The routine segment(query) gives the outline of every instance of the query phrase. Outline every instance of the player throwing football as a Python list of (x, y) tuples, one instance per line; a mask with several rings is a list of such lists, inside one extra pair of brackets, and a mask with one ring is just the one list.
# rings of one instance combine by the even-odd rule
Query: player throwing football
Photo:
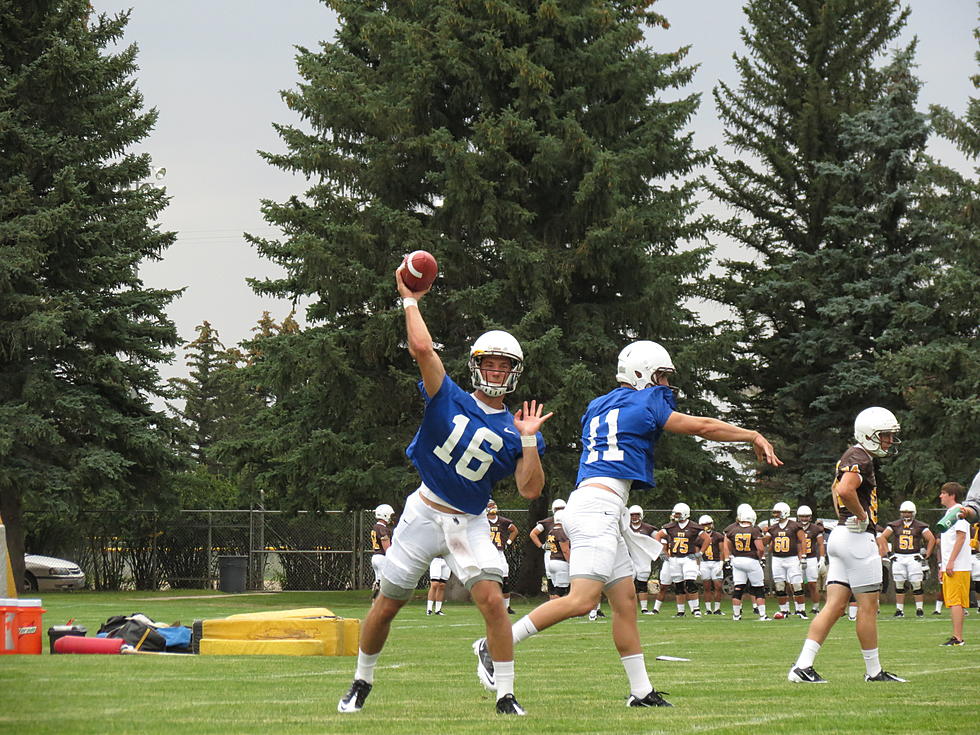
[(532, 400), (512, 415), (504, 404), (504, 395), (514, 390), (523, 368), (523, 353), (516, 339), (504, 331), (491, 331), (478, 338), (470, 350), (469, 366), (475, 392), (466, 393), (448, 376), (417, 305), (427, 291), (413, 292), (403, 283), (401, 266), (394, 275), (404, 308), (409, 352), (419, 366), (425, 409), (421, 425), (406, 452), (420, 474), (421, 484), (407, 499), (382, 571), (380, 592), (362, 624), (357, 665), (352, 686), (338, 704), (338, 711), (348, 713), (360, 711), (373, 685), (375, 665), (389, 633), (391, 620), (412, 596), (418, 581), (434, 557), (443, 556), (458, 579), (468, 588), (486, 623), (488, 653), (494, 666), (498, 713), (520, 715), (526, 714), (513, 696), (514, 668), (511, 628), (501, 591), (504, 573), (497, 550), (492, 542), (486, 512), (494, 483), (513, 474), (519, 493), (527, 499), (538, 498), (545, 483), (540, 457), (545, 447), (538, 429), (552, 414), (543, 414), (543, 406)]

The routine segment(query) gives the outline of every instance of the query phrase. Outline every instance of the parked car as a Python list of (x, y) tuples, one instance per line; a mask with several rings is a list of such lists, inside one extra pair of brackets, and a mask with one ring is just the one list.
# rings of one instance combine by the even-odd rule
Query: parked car
[(85, 575), (78, 565), (73, 562), (57, 558), (39, 555), (27, 554), (25, 558), (25, 572), (24, 587), (25, 591), (76, 590), (85, 588)]

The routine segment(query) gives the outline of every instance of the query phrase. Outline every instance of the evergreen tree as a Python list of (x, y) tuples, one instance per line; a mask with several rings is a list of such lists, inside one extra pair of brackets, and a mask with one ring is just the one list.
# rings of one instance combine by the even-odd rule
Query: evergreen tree
[[(283, 96), (308, 127), (277, 126), (288, 152), (265, 155), (272, 164), (313, 181), (305, 196), (264, 203), (265, 218), (288, 235), (280, 241), (253, 239), (261, 254), (285, 267), (284, 278), (254, 283), (258, 293), (311, 301), (307, 314), (311, 329), (264, 340), (255, 379), (273, 392), (261, 446), (272, 458), (262, 480), (303, 507), (396, 503), (418, 483), (403, 453), (419, 423), (418, 372), (407, 352), (392, 274), (403, 253), (426, 248), (438, 258), (442, 275), (422, 307), (451, 376), (468, 388), (465, 361), (472, 341), (486, 329), (505, 328), (522, 341), (526, 371), (510, 404), (535, 396), (557, 413), (546, 430), (548, 495), (567, 495), (576, 478), (580, 417), (589, 399), (614, 387), (616, 355), (627, 342), (640, 338), (660, 340), (673, 352), (684, 391), (681, 410), (708, 413), (707, 389), (721, 349), (686, 306), (710, 255), (705, 247), (681, 251), (677, 242), (701, 240), (706, 225), (693, 215), (696, 183), (688, 177), (705, 159), (685, 129), (699, 101), (674, 92), (690, 80), (693, 69), (682, 65), (686, 49), (661, 54), (643, 46), (643, 28), (667, 23), (643, 2), (494, 0), (394, 3), (331, 1), (342, 22), (336, 41), (298, 54), (301, 85)], [(659, 449), (661, 486), (643, 502), (668, 504), (678, 499), (734, 498), (733, 472), (691, 438), (671, 437)], [(547, 509), (544, 497), (531, 510), (538, 517)]]
[(923, 121), (912, 109), (916, 88), (906, 71), (880, 69), (887, 44), (898, 36), (909, 14), (897, 0), (751, 0), (745, 8), (749, 26), (741, 33), (749, 53), (735, 58), (740, 77), (737, 90), (721, 83), (714, 93), (728, 142), (739, 156), (718, 158), (712, 192), (737, 213), (719, 229), (749, 251), (752, 260), (727, 262), (729, 279), (717, 282), (719, 299), (733, 308), (741, 325), (741, 346), (732, 367), (733, 385), (743, 398), (734, 413), (739, 419), (775, 438), (787, 465), (775, 476), (772, 500), (788, 498), (825, 502), (830, 469), (851, 436), (854, 416), (865, 406), (881, 404), (900, 410), (897, 388), (880, 376), (879, 351), (901, 346), (895, 312), (910, 294), (910, 279), (920, 258), (913, 251), (927, 235), (906, 222), (911, 204), (907, 190), (917, 173), (910, 161), (921, 153), (925, 137)]
[(174, 414), (188, 427), (190, 451), (195, 461), (208, 467), (213, 472), (218, 470), (210, 450), (217, 438), (217, 426), (221, 414), (222, 386), (222, 369), (227, 368), (222, 359), (227, 353), (217, 333), (207, 320), (194, 329), (199, 336), (186, 346), (187, 357), (186, 364), (190, 369), (188, 378), (175, 378), (170, 381), (176, 398), (183, 401), (183, 407), (168, 406)]
[(128, 16), (94, 16), (85, 0), (0, 2), (0, 317), (0, 510), (7, 524), (11, 558), (17, 567), (23, 560), (22, 508), (56, 510), (66, 516), (85, 503), (135, 506), (163, 491), (167, 472), (175, 462), (170, 446), (170, 421), (150, 405), (152, 397), (163, 394), (156, 365), (170, 359), (178, 336), (164, 309), (178, 292), (145, 288), (137, 272), (142, 261), (159, 258), (175, 236), (159, 232), (153, 221), (167, 201), (162, 189), (136, 186), (149, 172), (149, 157), (128, 151), (152, 129), (156, 111), (145, 111), (134, 81), (136, 47), (112, 54), (106, 49), (121, 38)]

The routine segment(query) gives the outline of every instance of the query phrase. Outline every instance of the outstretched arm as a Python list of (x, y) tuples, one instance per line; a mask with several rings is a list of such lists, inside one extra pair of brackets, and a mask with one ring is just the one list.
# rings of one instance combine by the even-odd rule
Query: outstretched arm
[[(412, 305), (410, 300), (404, 307), (406, 323), (408, 348), (411, 355), (418, 364), (425, 390), (431, 399), (441, 387), (446, 371), (438, 354), (435, 350), (432, 339), (420, 312), (418, 304)], [(395, 271), (396, 286), (403, 299), (413, 299), (417, 302), (430, 290), (413, 292), (405, 285), (401, 277), (404, 264)]]
[(543, 404), (533, 401), (523, 403), (523, 407), (514, 414), (514, 425), (521, 437), (524, 444), (522, 457), (516, 462), (515, 479), (520, 496), (533, 500), (540, 496), (545, 480), (544, 472), (537, 449), (536, 436), (542, 424), (552, 416), (553, 412), (543, 415)]
[(665, 423), (664, 428), (673, 433), (699, 436), (706, 439), (725, 442), (744, 442), (751, 443), (758, 459), (774, 466), (779, 466), (784, 464), (776, 455), (771, 443), (762, 435), (758, 432), (741, 428), (720, 420), (704, 417), (692, 416), (674, 411)]

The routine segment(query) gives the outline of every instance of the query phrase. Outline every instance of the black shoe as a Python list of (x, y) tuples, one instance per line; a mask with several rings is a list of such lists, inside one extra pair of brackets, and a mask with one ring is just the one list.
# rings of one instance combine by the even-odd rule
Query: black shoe
[(649, 614), (658, 615), (660, 614), (660, 611), (656, 609), (651, 609)]
[(495, 682), (493, 661), (488, 649), (486, 638), (480, 638), (472, 644), (473, 652), (478, 657), (477, 671), (478, 677), (485, 688), (491, 691), (495, 691), (496, 687)]
[(516, 614), (514, 610), (510, 607), (507, 608), (507, 613), (510, 615), (514, 615)]
[(642, 611), (641, 609), (641, 614), (646, 615), (650, 615), (655, 614), (653, 610), (647, 609), (643, 609)]
[(869, 682), (873, 681), (878, 682), (907, 682), (908, 680), (898, 677), (888, 672), (882, 670), (874, 676), (866, 675), (864, 680)]
[(516, 700), (513, 694), (507, 694), (496, 701), (496, 711), (498, 714), (519, 715), (526, 715), (526, 713)]
[(631, 693), (626, 701), (626, 707), (671, 707), (673, 705), (665, 700), (662, 695), (670, 693), (666, 692), (659, 692), (653, 690), (641, 699)]
[(922, 609), (917, 609), (915, 615), (916, 613), (916, 617), (924, 617), (924, 610)]
[(810, 613), (811, 615), (816, 616), (821, 611), (817, 608), (811, 608)]
[(596, 617), (599, 618), (605, 618), (606, 616), (600, 608), (596, 612)]
[(942, 614), (940, 611), (936, 610), (937, 611), (933, 611), (932, 615), (937, 616), (941, 615)]
[(680, 618), (685, 617), (685, 613), (684, 611), (676, 613), (673, 617), (676, 618)]
[(965, 645), (965, 641), (958, 639), (954, 636), (940, 645), (945, 646), (961, 646)]
[(343, 713), (353, 713), (361, 710), (368, 695), (372, 689), (372, 684), (360, 679), (355, 679), (349, 691), (339, 702), (337, 708), (338, 712)]
[(905, 617), (904, 612), (901, 610), (896, 610), (893, 617), (897, 618), (901, 618)]
[(435, 613), (431, 610), (427, 610), (426, 613), (427, 616), (430, 616), (434, 614)]
[(791, 669), (788, 675), (788, 681), (796, 683), (809, 683), (813, 684), (828, 683), (815, 670), (812, 666), (805, 669), (795, 667)]
[(435, 611), (434, 614), (439, 616), (443, 616), (446, 614), (441, 610), (437, 610), (439, 611)]
[(726, 613), (719, 609), (715, 611), (711, 614), (718, 616), (724, 616)]

